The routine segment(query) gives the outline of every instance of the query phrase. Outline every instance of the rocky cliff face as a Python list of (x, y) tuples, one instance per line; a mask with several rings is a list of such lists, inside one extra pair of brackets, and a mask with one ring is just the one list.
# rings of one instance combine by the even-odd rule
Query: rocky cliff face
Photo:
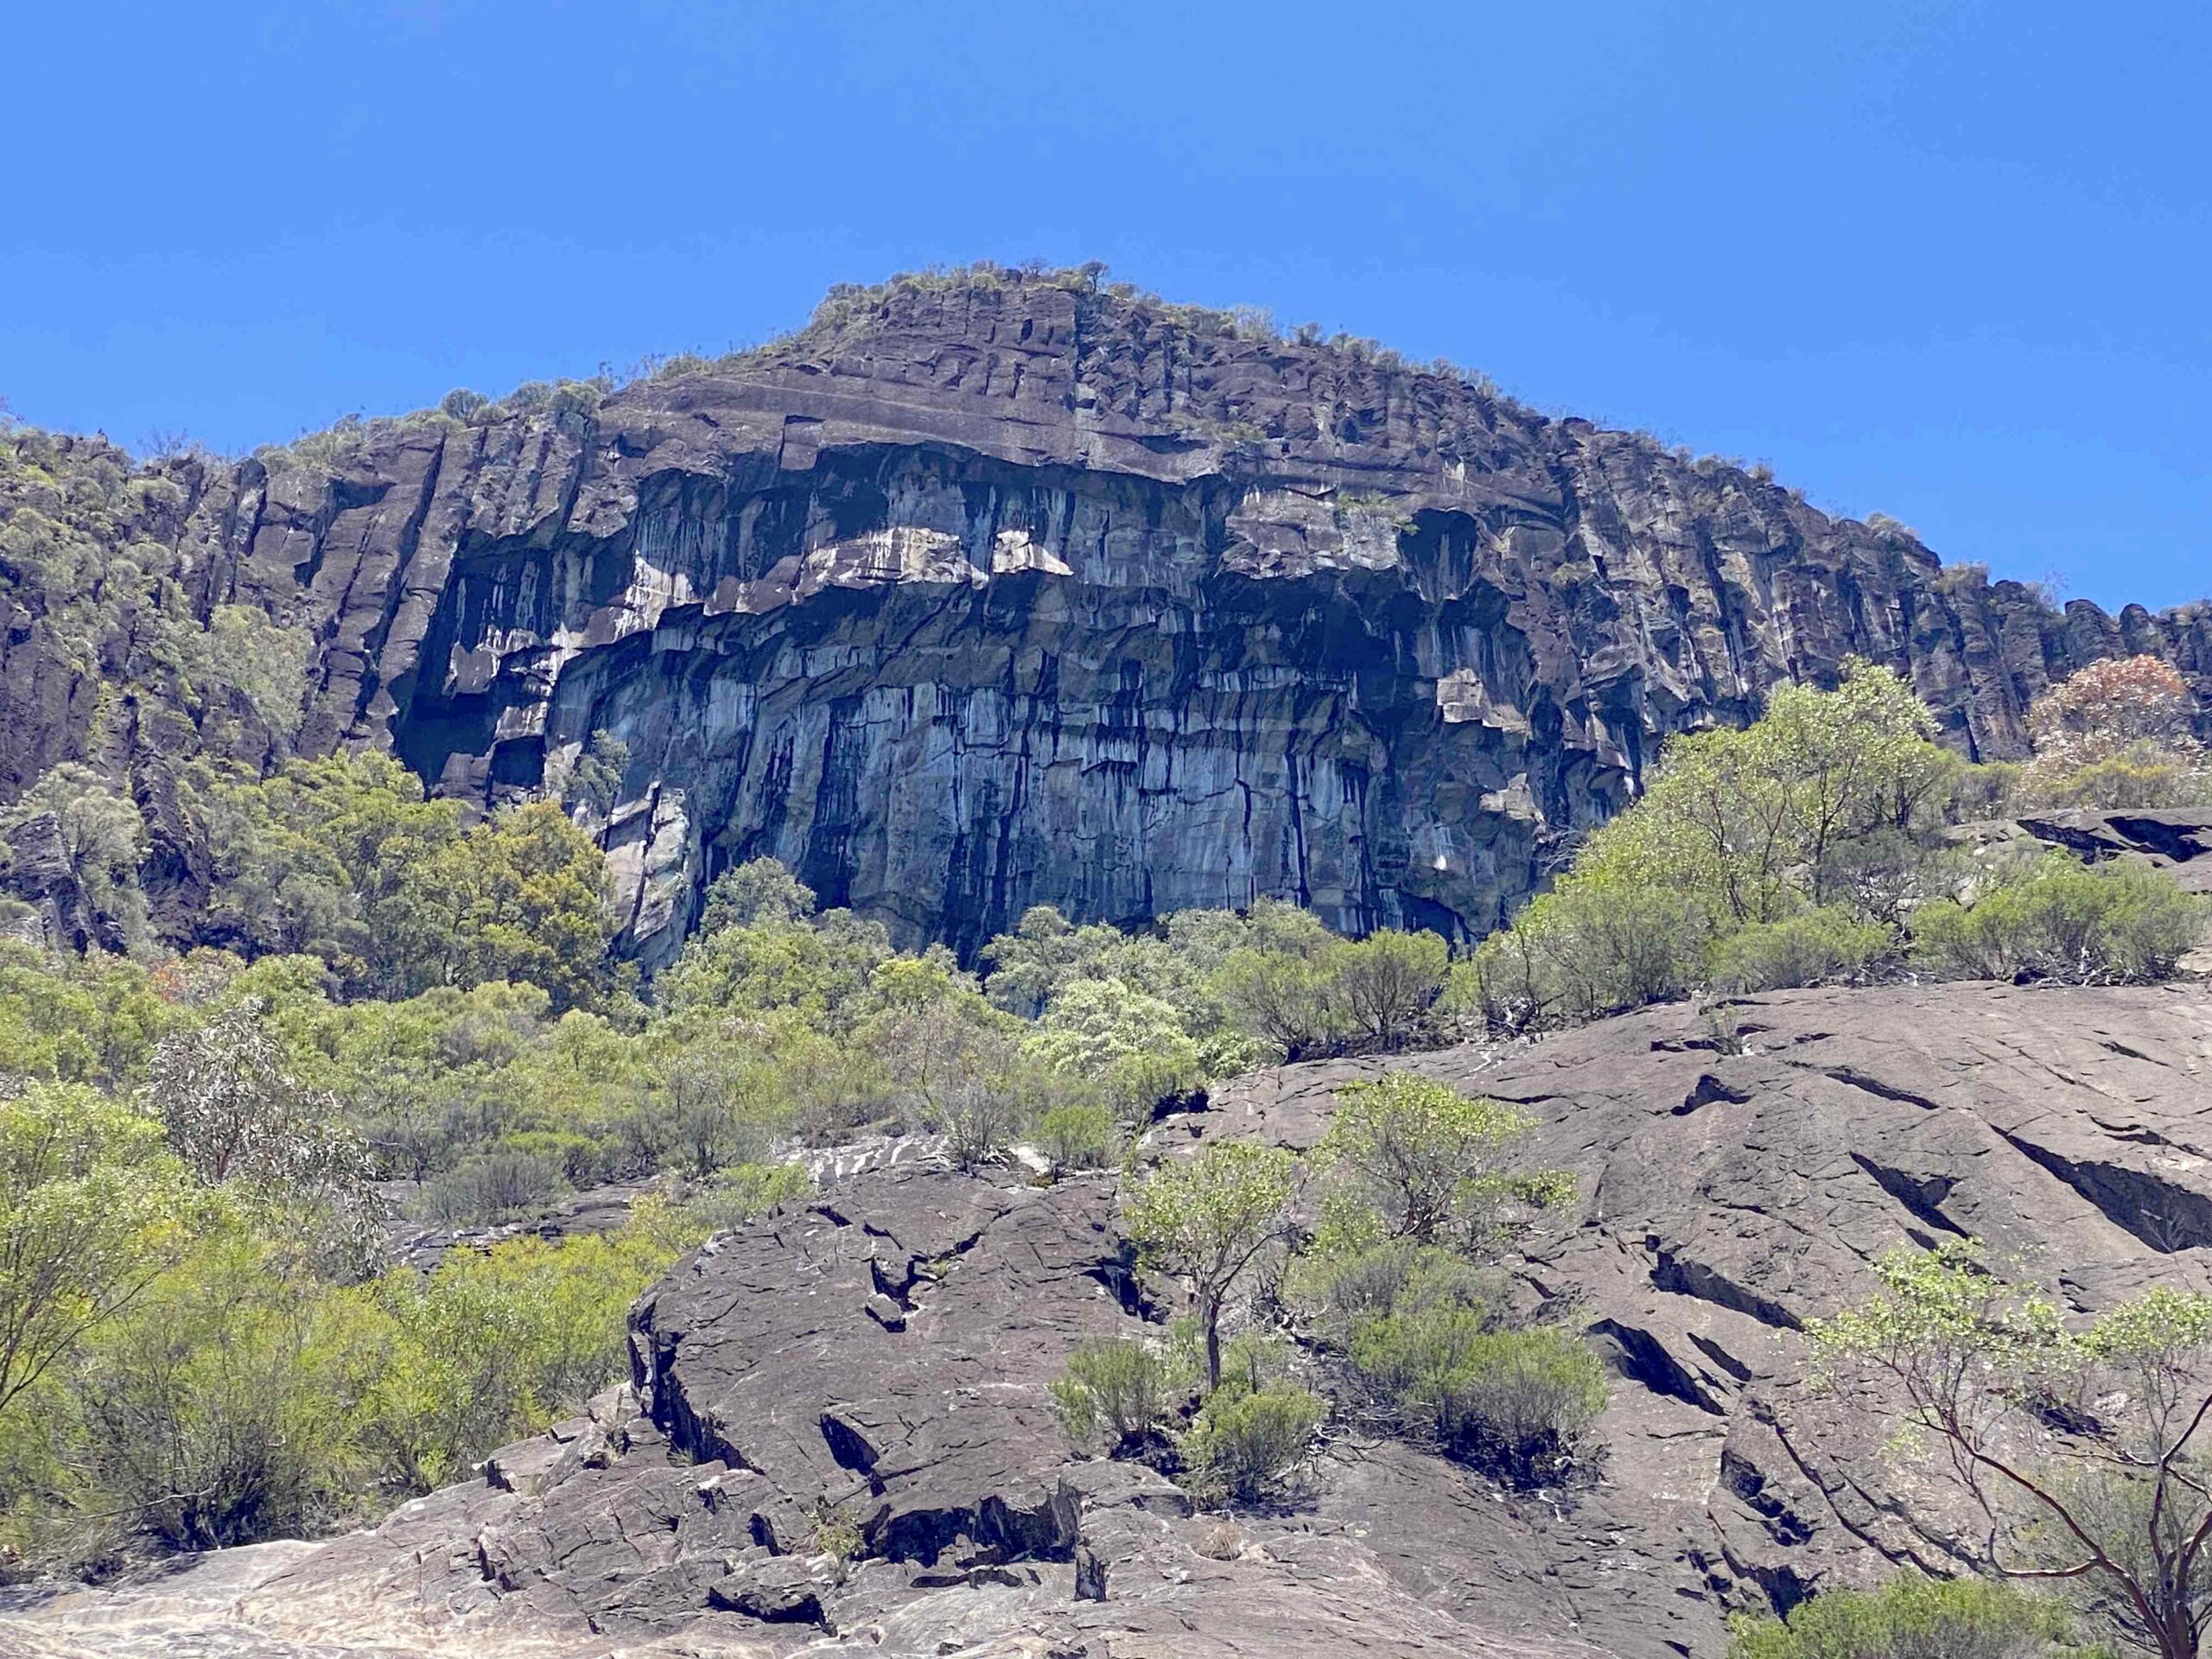
[[(601, 822), (622, 887), (629, 946), (651, 963), (680, 941), (702, 883), (731, 861), (773, 853), (834, 903), (882, 917), (899, 937), (975, 944), (1039, 901), (1107, 920), (1290, 896), (1348, 932), (1391, 924), (1479, 934), (1534, 887), (1549, 850), (1621, 807), (1669, 732), (1751, 717), (1777, 680), (1829, 677), (1854, 652), (1904, 669), (1966, 750), (1984, 757), (2019, 753), (2024, 708), (2052, 679), (2102, 655), (2151, 650), (2212, 682), (2212, 615), (2046, 608), (2021, 587), (1945, 569), (1906, 531), (1827, 518), (1770, 481), (1578, 420), (1544, 420), (1478, 386), (1362, 348), (1255, 338), (1227, 320), (1049, 277), (995, 279), (852, 295), (793, 340), (690, 373), (658, 375), (585, 407), (373, 430), (335, 461), (172, 465), (143, 535), (172, 550), (189, 605), (248, 604), (314, 632), (313, 688), (298, 746), (390, 745), (440, 789), (487, 803), (560, 787), (594, 732), (620, 737), (630, 757), (620, 798)], [(12, 787), (98, 736), (83, 662), (41, 650), (41, 617), (17, 605), (0, 678)]]

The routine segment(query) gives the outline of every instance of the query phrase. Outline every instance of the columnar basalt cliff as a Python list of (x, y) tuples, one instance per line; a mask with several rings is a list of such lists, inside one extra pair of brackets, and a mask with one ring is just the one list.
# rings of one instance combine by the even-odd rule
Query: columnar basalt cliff
[[(621, 795), (599, 821), (621, 885), (628, 947), (651, 964), (681, 940), (704, 881), (733, 860), (773, 853), (834, 903), (882, 917), (899, 937), (975, 944), (1036, 903), (1121, 922), (1185, 906), (1293, 896), (1345, 931), (1400, 924), (1478, 934), (1533, 888), (1551, 851), (1624, 805), (1669, 732), (1750, 717), (1778, 680), (1831, 677), (1853, 652), (1904, 669), (1964, 749), (1984, 758), (2020, 753), (2024, 708), (2054, 678), (2101, 656), (2148, 650), (2212, 681), (2212, 614), (2048, 607), (2024, 588), (1943, 568), (1908, 531), (1829, 518), (1765, 479), (1577, 420), (1545, 420), (1478, 385), (1355, 346), (1293, 343), (1077, 280), (1011, 274), (846, 296), (791, 341), (555, 410), (373, 427), (335, 461), (170, 461), (138, 534), (172, 550), (188, 605), (250, 604), (314, 632), (313, 694), (296, 747), (390, 746), (439, 789), (486, 804), (560, 788), (594, 732), (627, 745)], [(8, 793), (56, 760), (122, 746), (146, 795), (148, 762), (191, 735), (99, 709), (83, 665), (44, 647), (41, 617), (17, 605), (0, 675)]]

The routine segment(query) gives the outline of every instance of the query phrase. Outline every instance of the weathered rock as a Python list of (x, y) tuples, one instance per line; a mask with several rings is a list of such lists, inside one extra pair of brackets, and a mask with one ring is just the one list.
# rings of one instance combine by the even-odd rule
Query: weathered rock
[(2061, 847), (2092, 862), (2123, 858), (2163, 870), (2187, 892), (2212, 894), (2212, 810), (2081, 810), (2032, 816), (2020, 820), (2021, 830), (2044, 842)]
[[(1309, 1502), (1281, 1512), (1210, 1516), (1150, 1468), (1076, 1456), (1051, 1422), (1046, 1385), (1084, 1336), (1143, 1331), (1104, 1179), (1014, 1187), (909, 1161), (865, 1166), (812, 1204), (719, 1239), (687, 1262), (635, 1314), (638, 1382), (542, 1441), (500, 1452), (484, 1479), (409, 1505), (378, 1529), (271, 1558), (225, 1556), (124, 1592), (84, 1591), (0, 1612), (0, 1635), (40, 1655), (164, 1656), (181, 1618), (265, 1643), (270, 1655), (784, 1655), (794, 1653), (1181, 1656), (1719, 1656), (1731, 1610), (1772, 1607), (1909, 1562), (1952, 1569), (1938, 1539), (1902, 1528), (1872, 1422), (1847, 1420), (1804, 1387), (1805, 1325), (1871, 1289), (1870, 1259), (1894, 1243), (1974, 1235), (2028, 1266), (2070, 1307), (2090, 1312), (2158, 1282), (2212, 1289), (2212, 1001), (2204, 988), (2033, 989), (1956, 984), (1751, 996), (1716, 1023), (1691, 1007), (1659, 1008), (1498, 1052), (1468, 1046), (1395, 1062), (1521, 1104), (1540, 1120), (1538, 1155), (1576, 1172), (1580, 1206), (1516, 1269), (1518, 1294), (1580, 1330), (1617, 1372), (1596, 1478), (1562, 1492), (1510, 1493), (1415, 1446), (1337, 1434)], [(1382, 1061), (1294, 1066), (1236, 1081), (1157, 1137), (1170, 1152), (1229, 1135), (1308, 1146), (1325, 1128), (1335, 1089)], [(861, 1552), (845, 1566), (816, 1553), (827, 1512), (858, 1526)], [(901, 1306), (906, 1330), (890, 1331), (869, 1309), (880, 1296)]]
[[(601, 819), (630, 950), (657, 963), (681, 940), (703, 880), (734, 859), (774, 853), (824, 897), (886, 919), (899, 939), (976, 944), (1038, 901), (1093, 919), (1291, 896), (1350, 932), (1389, 922), (1482, 932), (1535, 886), (1547, 851), (1620, 808), (1668, 733), (1750, 717), (1778, 681), (1833, 677), (1852, 652), (1904, 669), (1961, 746), (1983, 757), (2019, 754), (2026, 706), (2056, 677), (2101, 656), (2152, 651), (2212, 683), (2212, 612), (2050, 610), (2022, 587), (1948, 572), (1909, 533), (1827, 518), (1770, 481), (1577, 420), (1550, 421), (1468, 383), (1358, 352), (1254, 339), (1174, 308), (1011, 274), (999, 285), (895, 288), (860, 314), (713, 371), (640, 381), (589, 411), (522, 413), (485, 428), (423, 423), (370, 434), (337, 461), (164, 462), (132, 543), (169, 550), (189, 605), (254, 604), (315, 636), (314, 693), (298, 746), (389, 745), (439, 787), (480, 803), (560, 788), (594, 731), (619, 735), (631, 755), (619, 798)], [(34, 593), (0, 649), (0, 798), (52, 763), (118, 742), (149, 754), (160, 710), (95, 731), (96, 690)], [(245, 711), (226, 710), (221, 741), (259, 762), (274, 741)], [(111, 645), (118, 675), (147, 657), (157, 632), (140, 618)]]

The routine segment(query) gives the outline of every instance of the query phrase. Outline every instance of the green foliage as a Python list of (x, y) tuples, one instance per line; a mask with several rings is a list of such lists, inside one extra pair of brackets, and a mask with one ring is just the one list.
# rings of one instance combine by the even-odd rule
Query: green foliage
[[(1672, 740), (1643, 798), (1589, 837), (1557, 884), (1451, 970), (1445, 1007), (1505, 1030), (1584, 1020), (1707, 988), (1733, 993), (1862, 977), (1905, 957), (1939, 975), (2106, 980), (2164, 977), (2199, 935), (2198, 906), (2147, 870), (2086, 870), (2056, 855), (2031, 876), (2004, 882), (1969, 904), (1961, 896), (1963, 863), (1940, 839), (1946, 817), (1990, 811), (2014, 782), (2001, 768), (1968, 768), (1934, 742), (1934, 718), (1891, 671), (1856, 662), (1835, 690), (1784, 685), (1751, 728), (1695, 733)], [(2170, 684), (2158, 681), (2134, 701), (2158, 706), (2125, 728), (2174, 719)]]
[(1039, 1116), (1034, 1133), (1055, 1173), (1106, 1166), (1113, 1162), (1116, 1142), (1116, 1125), (1114, 1111), (1103, 1103), (1071, 1102), (1051, 1107)]
[(1205, 1501), (1257, 1503), (1280, 1499), (1293, 1491), (1295, 1475), (1312, 1459), (1314, 1440), (1326, 1414), (1323, 1402), (1312, 1391), (1280, 1378), (1255, 1389), (1230, 1386), (1211, 1395), (1179, 1445), (1191, 1487)]
[(813, 1192), (813, 1181), (803, 1166), (791, 1163), (741, 1165), (720, 1171), (689, 1194), (682, 1207), (686, 1217), (696, 1225), (715, 1232), (745, 1225), (766, 1215), (786, 1201), (806, 1197)]
[(458, 1252), (427, 1279), (408, 1272), (392, 1273), (355, 1295), (353, 1305), (373, 1357), (370, 1383), (353, 1409), (354, 1434), (378, 1478), (392, 1489), (421, 1491), (451, 1479), (496, 1447), (577, 1409), (587, 1396), (613, 1382), (624, 1370), (624, 1322), (628, 1306), (672, 1261), (677, 1251), (653, 1232), (649, 1217), (618, 1235), (572, 1237), (556, 1243), (524, 1238), (486, 1253)]
[(182, 1249), (194, 1217), (183, 1170), (167, 1151), (161, 1124), (77, 1084), (36, 1084), (12, 1098), (0, 1097), (0, 1415), (86, 1337), (136, 1301)]
[(1605, 1406), (1607, 1395), (1604, 1366), (1586, 1346), (1553, 1327), (1497, 1330), (1482, 1309), (1437, 1302), (1368, 1321), (1358, 1331), (1349, 1351), (1356, 1373), (1402, 1430), (1433, 1438), (1453, 1454), (1516, 1484), (1534, 1485), (1554, 1483), (1572, 1470), (1589, 1426)]
[(258, 951), (313, 953), (332, 963), (354, 993), (405, 998), (442, 985), (463, 988), (493, 980), (528, 981), (546, 989), (558, 1007), (602, 1005), (615, 988), (603, 908), (604, 855), (550, 801), (506, 810), (464, 828), (456, 803), (425, 799), (419, 782), (389, 758), (365, 756), (293, 762), (267, 780), (208, 774), (194, 785), (191, 802), (207, 833), (218, 883), (211, 918)]
[(1262, 1251), (1281, 1239), (1298, 1181), (1299, 1160), (1288, 1152), (1243, 1141), (1210, 1143), (1191, 1157), (1171, 1160), (1152, 1172), (1130, 1195), (1124, 1219), (1129, 1236), (1148, 1259), (1190, 1281), (1205, 1352), (1205, 1380), (1210, 1389), (1221, 1382), (1220, 1320), (1227, 1294)]
[(1117, 978), (1083, 978), (1067, 981), (1053, 995), (1022, 1047), (1025, 1058), (1062, 1079), (1089, 1084), (1121, 1116), (1149, 1119), (1160, 1103), (1192, 1090), (1202, 1078), (1199, 1052), (1174, 1007)]
[(174, 1022), (177, 1011), (162, 997), (146, 968), (127, 958), (97, 953), (54, 958), (16, 941), (0, 939), (0, 1087), (10, 1078), (82, 1081), (111, 1090), (137, 1079), (160, 1035)]
[(700, 934), (711, 936), (725, 928), (802, 924), (816, 914), (816, 895), (773, 858), (761, 857), (734, 866), (709, 883), (703, 894)]
[(1817, 984), (1862, 976), (1895, 947), (1896, 933), (1886, 923), (1858, 920), (1847, 906), (1826, 906), (1773, 922), (1755, 924), (1716, 939), (1708, 949), (1707, 983), (1718, 989), (1738, 993)]
[(1070, 1439), (1082, 1445), (1101, 1442), (1109, 1452), (1122, 1453), (1156, 1436), (1178, 1414), (1195, 1382), (1188, 1368), (1172, 1350), (1143, 1339), (1105, 1339), (1085, 1342), (1074, 1351), (1063, 1374), (1050, 1385), (1056, 1414)]
[(2189, 1659), (2212, 1611), (2212, 1567), (2203, 1554), (2212, 1521), (2195, 1441), (2212, 1408), (2212, 1297), (2162, 1285), (2074, 1329), (2048, 1297), (1999, 1278), (1978, 1244), (1966, 1241), (1925, 1253), (1898, 1249), (1875, 1262), (1883, 1294), (1810, 1328), (1816, 1352), (1830, 1377), (1852, 1377), (1872, 1388), (1871, 1408), (1891, 1413), (1935, 1502), (1946, 1493), (1965, 1497), (1986, 1520), (1986, 1557), (1996, 1572), (2050, 1578), (2124, 1642), (2171, 1659)]
[(353, 1274), (369, 1270), (385, 1254), (385, 1205), (372, 1185), (365, 1147), (328, 1096), (302, 1086), (285, 1068), (281, 1052), (257, 1022), (258, 1006), (248, 1001), (164, 1039), (153, 1057), (145, 1092), (175, 1153), (194, 1175), (258, 1215), (286, 1217), (289, 1231), (335, 1272)]
[(1739, 1616), (1731, 1625), (1728, 1659), (2050, 1659), (2088, 1650), (2073, 1648), (2074, 1624), (2059, 1604), (2011, 1586), (1970, 1579), (1941, 1582), (1904, 1573), (1873, 1591), (1834, 1590), (1815, 1596), (1793, 1608), (1786, 1620), (1768, 1616)]
[(1526, 1224), (1530, 1212), (1573, 1200), (1573, 1179), (1563, 1172), (1523, 1170), (1520, 1160), (1535, 1121), (1513, 1107), (1460, 1094), (1445, 1084), (1409, 1072), (1395, 1071), (1373, 1081), (1349, 1084), (1338, 1091), (1338, 1110), (1315, 1157), (1334, 1177), (1336, 1198), (1366, 1208), (1384, 1236), (1427, 1244), (1449, 1242), (1468, 1249), (1495, 1246)]
[(2146, 867), (2120, 861), (2087, 868), (2063, 853), (2052, 853), (2019, 876), (1983, 893), (1969, 906), (1942, 899), (1923, 906), (1914, 917), (1915, 958), (1938, 973), (1952, 977), (2046, 979), (2082, 983), (2156, 980), (2171, 975), (2179, 959), (2203, 938), (2208, 918), (2206, 901), (2182, 893), (2169, 878)]
[(1385, 1048), (1398, 1046), (1408, 1038), (1444, 985), (1450, 955), (1445, 939), (1431, 932), (1408, 933), (1382, 929), (1359, 941), (1335, 944), (1322, 956), (1323, 998), (1345, 1026), (1370, 1042)]

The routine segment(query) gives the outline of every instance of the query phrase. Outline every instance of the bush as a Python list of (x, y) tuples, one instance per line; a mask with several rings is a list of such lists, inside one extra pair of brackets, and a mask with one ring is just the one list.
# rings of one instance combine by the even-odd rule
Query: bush
[(2062, 1651), (2072, 1635), (2071, 1624), (2062, 1607), (2015, 1587), (1974, 1580), (1935, 1581), (1908, 1574), (1892, 1579), (1875, 1592), (1838, 1590), (1815, 1596), (1793, 1609), (1786, 1618), (1739, 1616), (1731, 1624), (1728, 1659), (2037, 1659)]
[(1309, 1390), (1280, 1379), (1255, 1389), (1236, 1384), (1221, 1389), (1211, 1397), (1180, 1445), (1191, 1489), (1206, 1501), (1255, 1503), (1287, 1496), (1294, 1474), (1308, 1462), (1325, 1412), (1321, 1401)]
[(1551, 1327), (1500, 1332), (1479, 1309), (1445, 1305), (1376, 1319), (1357, 1332), (1351, 1352), (1354, 1369), (1380, 1405), (1404, 1431), (1430, 1434), (1452, 1454), (1517, 1486), (1556, 1483), (1571, 1471), (1587, 1429), (1608, 1398), (1604, 1367), (1586, 1346)]
[(1055, 1172), (1103, 1167), (1113, 1160), (1116, 1124), (1112, 1111), (1103, 1104), (1071, 1103), (1052, 1107), (1039, 1116), (1035, 1132)]
[(559, 1164), (550, 1158), (504, 1149), (472, 1160), (427, 1183), (417, 1203), (423, 1217), (444, 1226), (459, 1228), (496, 1225), (537, 1215), (569, 1188)]
[(1814, 985), (1866, 974), (1893, 945), (1894, 935), (1884, 924), (1858, 920), (1843, 906), (1826, 906), (1776, 922), (1752, 925), (1716, 941), (1708, 951), (1708, 982), (1715, 988), (1736, 993)]
[(2052, 853), (2031, 866), (2025, 874), (1987, 892), (1969, 906), (1946, 899), (1923, 906), (1914, 917), (1915, 958), (1929, 969), (1950, 977), (2053, 980), (2077, 983), (2153, 981), (2171, 976), (2179, 960), (2204, 937), (2208, 907), (2155, 869), (2125, 861), (2086, 867), (2064, 853)]
[(1573, 1179), (1560, 1172), (1520, 1170), (1516, 1163), (1535, 1120), (1513, 1107), (1465, 1096), (1440, 1081), (1402, 1071), (1339, 1089), (1337, 1116), (1318, 1150), (1318, 1159), (1332, 1171), (1344, 1200), (1366, 1206), (1384, 1234), (1431, 1244), (1449, 1240), (1470, 1247), (1492, 1244), (1515, 1230), (1529, 1210), (1565, 1202), (1573, 1196)]
[(1071, 1440), (1082, 1444), (1102, 1439), (1109, 1453), (1121, 1454), (1150, 1440), (1175, 1415), (1193, 1380), (1188, 1365), (1178, 1355), (1141, 1339), (1103, 1339), (1083, 1343), (1071, 1356), (1066, 1370), (1050, 1385), (1056, 1414)]
[(739, 1165), (719, 1172), (688, 1196), (682, 1208), (696, 1225), (712, 1232), (744, 1225), (766, 1215), (785, 1200), (807, 1195), (813, 1191), (813, 1182), (804, 1166), (792, 1163)]
[(1363, 939), (1332, 946), (1322, 958), (1325, 997), (1354, 1033), (1386, 1047), (1401, 1044), (1440, 993), (1448, 966), (1448, 948), (1444, 939), (1433, 932), (1408, 933), (1383, 930)]
[(351, 1392), (344, 1305), (288, 1270), (277, 1249), (236, 1233), (208, 1242), (156, 1284), (129, 1318), (104, 1330), (66, 1380), (80, 1440), (75, 1454), (87, 1510), (117, 1515), (171, 1548), (198, 1550), (312, 1535), (341, 1516), (359, 1484), (361, 1465), (344, 1426)]
[(1700, 957), (1712, 929), (1697, 899), (1680, 891), (1609, 874), (1572, 874), (1528, 906), (1512, 927), (1491, 936), (1455, 974), (1452, 999), (1454, 1010), (1478, 1014), (1495, 1030), (1581, 1020), (1687, 995), (1698, 978)]
[(1327, 995), (1327, 976), (1313, 962), (1301, 956), (1248, 947), (1229, 952), (1211, 978), (1212, 989), (1237, 1025), (1249, 1036), (1293, 1062), (1330, 1046), (1342, 1029), (1341, 1014)]
[(1394, 1237), (1372, 1243), (1356, 1239), (1331, 1247), (1324, 1243), (1296, 1260), (1290, 1281), (1290, 1293), (1328, 1341), (1344, 1343), (1369, 1324), (1395, 1314), (1447, 1306), (1480, 1311), (1487, 1322), (1501, 1295), (1496, 1279), (1452, 1249)]

